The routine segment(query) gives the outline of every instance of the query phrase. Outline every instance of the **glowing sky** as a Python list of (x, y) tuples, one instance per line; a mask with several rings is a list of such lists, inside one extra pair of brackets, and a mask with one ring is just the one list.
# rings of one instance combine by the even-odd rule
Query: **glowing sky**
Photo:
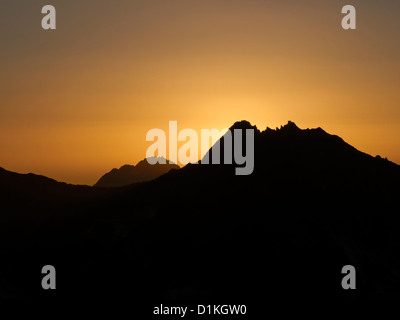
[[(339, 135), (359, 150), (400, 163), (400, 42), (400, 0), (381, 1), (283, 0), (276, 1), (250, 0), (171, 0), (110, 1), (92, 0), (70, 1), (0, 0), (0, 166), (16, 172), (33, 172), (71, 183), (94, 184), (103, 173), (127, 163), (134, 164), (145, 157), (146, 149), (151, 143), (145, 141), (146, 132), (153, 128), (168, 129), (168, 120), (178, 120), (178, 129), (226, 128), (238, 120), (246, 119), (261, 128), (279, 126), (292, 119), (300, 128), (320, 126), (330, 133)], [(57, 11), (57, 30), (45, 32), (41, 27), (41, 7), (47, 4), (53, 4)], [(357, 30), (346, 31), (341, 28), (341, 7), (351, 3), (357, 8)]]

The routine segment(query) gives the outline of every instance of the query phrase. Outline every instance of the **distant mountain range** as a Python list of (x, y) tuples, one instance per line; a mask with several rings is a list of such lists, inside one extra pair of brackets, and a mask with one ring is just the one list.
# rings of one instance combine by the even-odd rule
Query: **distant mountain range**
[(167, 164), (163, 164), (157, 163), (154, 165), (149, 164), (147, 160), (145, 159), (141, 161), (135, 166), (133, 165), (125, 165), (117, 169), (115, 168), (101, 177), (98, 182), (93, 186), (98, 187), (117, 187), (124, 186), (135, 183), (139, 182), (143, 182), (152, 180), (169, 171), (173, 169), (179, 169), (180, 167), (175, 164), (171, 164), (167, 160)]
[[(301, 130), (292, 122), (279, 128), (261, 131), (242, 120), (230, 128), (255, 129), (255, 163), (253, 175), (235, 176), (235, 165), (208, 165), (190, 164), (179, 170), (171, 170), (153, 180), (117, 188), (70, 186), (42, 177), (0, 171), (0, 250), (2, 257), (0, 268), (0, 295), (33, 298), (55, 295), (40, 288), (41, 273), (37, 271), (44, 265), (53, 264), (58, 271), (57, 298), (80, 297), (87, 299), (127, 299), (131, 302), (142, 300), (155, 304), (161, 301), (207, 301), (233, 303), (300, 301), (307, 303), (319, 300), (385, 298), (400, 298), (400, 248), (398, 203), (400, 191), (400, 167), (385, 159), (360, 152), (337, 136), (328, 134), (322, 128)], [(341, 269), (344, 265), (353, 265), (357, 271), (357, 290), (343, 290)]]

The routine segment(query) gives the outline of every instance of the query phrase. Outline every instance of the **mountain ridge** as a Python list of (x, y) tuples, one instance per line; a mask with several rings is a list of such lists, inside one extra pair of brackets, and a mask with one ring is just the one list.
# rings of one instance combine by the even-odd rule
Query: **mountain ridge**
[[(374, 158), (383, 163), (388, 163), (398, 166), (400, 165), (378, 155), (374, 156), (359, 150), (355, 147), (347, 143), (344, 139), (337, 135), (327, 133), (322, 127), (301, 129), (293, 122), (289, 120), (287, 124), (279, 126), (280, 128), (273, 129), (267, 126), (265, 130), (262, 131), (258, 129), (256, 125), (251, 125), (250, 121), (244, 120), (240, 121), (236, 121), (230, 128), (230, 130), (239, 129), (254, 129), (256, 134), (267, 137), (274, 137), (285, 136), (287, 137), (295, 133), (299, 134), (308, 133), (314, 133), (326, 136), (333, 140), (336, 140), (364, 155)], [(56, 180), (56, 179), (42, 175), (33, 173), (21, 173), (10, 171), (0, 166), (0, 173), (15, 174), (24, 177), (34, 176), (40, 179), (44, 178), (62, 184), (74, 186), (90, 186), (88, 185), (78, 185)], [(136, 166), (127, 164), (123, 165), (119, 168), (114, 168), (100, 178), (93, 186), (98, 188), (99, 181), (108, 174), (117, 172), (120, 170), (125, 171), (129, 171), (133, 168), (140, 167), (144, 164), (147, 164), (146, 158), (138, 162)], [(171, 169), (179, 169), (180, 167), (175, 164), (171, 164)], [(149, 180), (145, 180), (143, 181), (136, 181), (139, 182), (144, 182)], [(165, 161), (169, 164), (169, 161)], [(105, 185), (100, 187), (106, 187)], [(132, 184), (129, 183), (125, 185)]]
[[(0, 267), (0, 274), (8, 274), (9, 287), (14, 284), (25, 296), (46, 295), (37, 291), (36, 269), (51, 262), (63, 271), (56, 276), (64, 288), (56, 293), (61, 297), (69, 297), (73, 294), (83, 298), (140, 298), (150, 302), (178, 299), (207, 299), (250, 302), (259, 299), (272, 302), (301, 300), (305, 302), (330, 299), (400, 298), (400, 266), (398, 226), (400, 218), (397, 213), (400, 175), (399, 166), (386, 160), (363, 153), (342, 140), (319, 129), (300, 129), (291, 124), (286, 129), (255, 131), (255, 166), (252, 175), (238, 176), (234, 174), (235, 165), (209, 165), (189, 164), (178, 170), (172, 170), (150, 181), (119, 188), (69, 187), (69, 193), (58, 184), (47, 187), (24, 188), (23, 181), (11, 193), (0, 172), (0, 202), (2, 207), (0, 245), (4, 263)], [(340, 285), (342, 278), (341, 267), (352, 264), (357, 270), (357, 290), (343, 290)], [(251, 123), (241, 122), (235, 128), (252, 128)]]
[(129, 185), (135, 183), (145, 182), (154, 179), (167, 172), (174, 169), (176, 170), (181, 168), (177, 165), (172, 163), (161, 157), (156, 159), (160, 161), (164, 160), (166, 164), (156, 163), (154, 166), (148, 163), (147, 159), (141, 160), (135, 165), (130, 165), (126, 164), (122, 166), (118, 169), (114, 168), (110, 171), (102, 176), (94, 185), (94, 187), (120, 187)]

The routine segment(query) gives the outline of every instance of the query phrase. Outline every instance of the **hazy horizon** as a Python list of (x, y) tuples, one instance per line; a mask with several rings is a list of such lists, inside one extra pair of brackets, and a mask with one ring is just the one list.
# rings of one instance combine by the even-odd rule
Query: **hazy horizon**
[[(379, 155), (400, 164), (400, 97), (398, 93), (400, 82), (400, 44), (398, 40), (400, 2), (393, 0), (381, 2), (366, 0), (362, 2), (296, 0), (270, 1), (250, 0), (154, 1), (50, 1), (57, 11), (57, 30), (45, 31), (41, 28), (41, 8), (48, 2), (22, 0), (18, 1), (4, 0), (0, 6), (1, 71), (0, 80), (0, 168), (23, 173), (32, 172), (70, 183), (92, 185), (105, 173), (124, 164), (134, 164), (144, 159), (149, 142), (145, 140), (147, 131), (154, 128), (168, 130), (168, 121), (177, 120), (179, 129), (228, 128), (236, 121), (247, 120), (260, 129), (280, 127), (291, 120), (303, 129), (321, 127), (329, 133), (337, 135), (356, 148), (373, 156)], [(357, 30), (344, 31), (341, 27), (341, 7), (351, 3), (357, 8)]]

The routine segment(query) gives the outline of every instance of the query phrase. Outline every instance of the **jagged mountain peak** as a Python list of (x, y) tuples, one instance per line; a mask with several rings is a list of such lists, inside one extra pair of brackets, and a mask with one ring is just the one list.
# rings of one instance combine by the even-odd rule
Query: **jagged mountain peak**
[(230, 130), (239, 129), (245, 130), (246, 129), (253, 129), (258, 132), (259, 132), (258, 128), (254, 125), (254, 127), (249, 121), (245, 120), (241, 120), (234, 123), (230, 128)]

